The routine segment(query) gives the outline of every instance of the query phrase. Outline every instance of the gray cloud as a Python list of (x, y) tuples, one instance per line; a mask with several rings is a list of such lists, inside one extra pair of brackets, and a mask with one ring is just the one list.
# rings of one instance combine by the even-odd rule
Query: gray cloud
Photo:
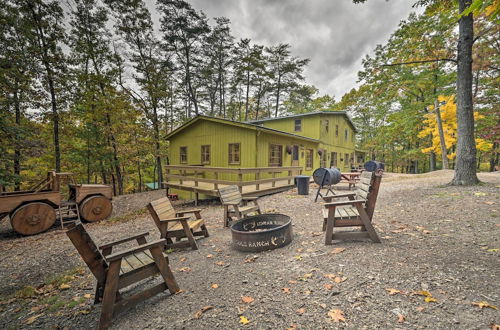
[(396, 28), (400, 20), (406, 18), (411, 11), (414, 0), (371, 0), (364, 4), (353, 4), (351, 0), (189, 0), (197, 10), (203, 10), (210, 18), (224, 16), (231, 20), (232, 33), (237, 38), (250, 38), (255, 43), (269, 46), (280, 42), (291, 43), (293, 55), (303, 58), (310, 58), (311, 61), (305, 73), (307, 82), (319, 88), (321, 94), (335, 95), (337, 99), (356, 85), (357, 73), (361, 67), (361, 59), (373, 50), (377, 44), (384, 43)]

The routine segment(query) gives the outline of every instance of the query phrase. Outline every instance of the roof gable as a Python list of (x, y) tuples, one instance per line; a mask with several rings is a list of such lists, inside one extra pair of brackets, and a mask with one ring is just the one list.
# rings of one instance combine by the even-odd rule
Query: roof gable
[(235, 121), (225, 119), (206, 116), (202, 115), (198, 115), (168, 134), (167, 133), (166, 139), (169, 139), (191, 126), (197, 122), (203, 120), (220, 123), (221, 124), (234, 126), (239, 127), (244, 129), (257, 130), (264, 131), (268, 133), (274, 134), (291, 137), (304, 140), (315, 142), (319, 142), (318, 140), (286, 132), (254, 124)]
[(307, 116), (322, 115), (337, 115), (344, 116), (350, 125), (351, 125), (355, 132), (357, 132), (358, 131), (356, 127), (349, 116), (346, 111), (314, 111), (316, 112), (311, 112), (307, 113), (284, 116), (272, 118), (267, 118), (256, 120), (252, 120), (247, 122), (249, 123), (256, 124), (266, 123), (265, 122), (278, 120), (282, 120), (294, 118), (298, 118)]

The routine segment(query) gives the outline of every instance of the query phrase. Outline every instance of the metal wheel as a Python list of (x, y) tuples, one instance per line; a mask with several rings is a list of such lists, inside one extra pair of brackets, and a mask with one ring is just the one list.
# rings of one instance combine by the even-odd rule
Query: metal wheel
[(18, 208), (10, 214), (10, 221), (12, 226), (15, 231), (23, 235), (33, 235), (45, 231), (53, 225), (56, 219), (56, 213), (53, 207), (47, 203), (39, 202), (32, 202)]
[(97, 195), (95, 196), (91, 196), (82, 201), (79, 206), (80, 216), (85, 220), (91, 222), (99, 221), (104, 219), (110, 216), (113, 208), (111, 201), (107, 198), (101, 195)]

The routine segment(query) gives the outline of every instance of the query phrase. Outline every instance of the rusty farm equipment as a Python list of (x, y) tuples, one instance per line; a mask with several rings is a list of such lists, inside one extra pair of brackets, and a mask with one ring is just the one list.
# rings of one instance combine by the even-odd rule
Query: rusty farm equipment
[[(46, 178), (28, 190), (0, 193), (0, 220), (9, 216), (12, 228), (17, 232), (24, 235), (31, 235), (43, 232), (51, 227), (59, 216), (62, 227), (66, 219), (81, 219), (91, 222), (103, 220), (110, 216), (112, 211), (112, 189), (109, 185), (93, 184), (76, 184), (72, 173), (58, 173), (50, 170)], [(68, 200), (63, 200), (61, 188), (62, 181), (68, 183), (69, 191)]]

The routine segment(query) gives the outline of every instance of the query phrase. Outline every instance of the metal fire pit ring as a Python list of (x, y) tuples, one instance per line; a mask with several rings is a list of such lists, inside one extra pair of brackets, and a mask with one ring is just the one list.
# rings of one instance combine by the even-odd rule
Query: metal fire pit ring
[(291, 220), (289, 216), (281, 214), (262, 214), (259, 215), (247, 217), (233, 224), (231, 227), (233, 247), (238, 250), (248, 252), (257, 252), (275, 249), (282, 247), (290, 243), (293, 237)]

